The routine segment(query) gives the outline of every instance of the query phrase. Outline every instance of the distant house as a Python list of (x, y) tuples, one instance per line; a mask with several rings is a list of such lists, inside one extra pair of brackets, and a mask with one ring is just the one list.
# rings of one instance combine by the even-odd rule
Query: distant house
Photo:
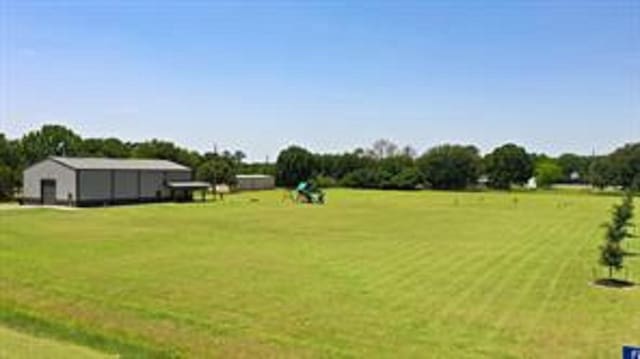
[(78, 206), (84, 206), (177, 200), (178, 201), (192, 200), (194, 190), (207, 189), (210, 184), (192, 181), (192, 172), (189, 168), (170, 161), (146, 159), (75, 158), (70, 157), (50, 157), (25, 169), (23, 175), (23, 202), (30, 204), (60, 204)]
[(580, 181), (581, 177), (580, 173), (578, 171), (574, 171), (572, 172), (571, 172), (569, 177), (572, 182), (576, 182)]
[(535, 177), (531, 177), (527, 182), (525, 185), (525, 188), (530, 189), (537, 189), (537, 181)]
[(260, 174), (244, 174), (240, 175), (236, 175), (236, 184), (235, 189), (240, 191), (253, 190), (264, 190), (271, 189), (275, 188), (275, 180), (273, 176)]

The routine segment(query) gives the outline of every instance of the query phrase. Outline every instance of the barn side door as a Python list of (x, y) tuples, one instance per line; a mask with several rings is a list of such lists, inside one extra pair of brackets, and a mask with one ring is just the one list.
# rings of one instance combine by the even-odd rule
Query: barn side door
[(49, 179), (42, 179), (41, 182), (41, 204), (56, 204), (56, 181)]

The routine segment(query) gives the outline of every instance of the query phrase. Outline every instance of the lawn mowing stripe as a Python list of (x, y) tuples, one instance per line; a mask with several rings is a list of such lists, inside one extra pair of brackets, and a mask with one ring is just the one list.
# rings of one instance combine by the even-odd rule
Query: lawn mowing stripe
[[(180, 323), (189, 327), (198, 327), (212, 333), (220, 333), (217, 331), (211, 331), (214, 327), (213, 323), (192, 318), (188, 318), (186, 322), (184, 316), (178, 316), (174, 313), (170, 313), (162, 311), (150, 311), (147, 309), (121, 302), (118, 305), (112, 304), (105, 306), (105, 302), (99, 298), (71, 291), (63, 291), (58, 288), (48, 288), (43, 290), (40, 287), (38, 293), (56, 293), (56, 297), (68, 298), (67, 303), (74, 303), (74, 307), (78, 305), (78, 298), (87, 304), (96, 307), (100, 306), (106, 308), (117, 310), (123, 313), (127, 312), (134, 315), (134, 317), (144, 321), (149, 320), (168, 319), (175, 323)], [(138, 333), (144, 337), (144, 340), (153, 340), (148, 333)], [(111, 331), (109, 328), (101, 328), (97, 331), (101, 332), (105, 335)], [(162, 344), (154, 340), (154, 345), (158, 345)], [(19, 305), (13, 304), (12, 306), (17, 309)], [(32, 307), (24, 310), (32, 311)], [(66, 314), (64, 315), (70, 319), (73, 319)], [(81, 321), (84, 326), (86, 321)]]
[[(450, 262), (450, 257), (446, 255), (442, 256), (438, 256), (435, 260), (424, 263), (422, 261), (414, 260), (405, 260), (405, 262), (409, 264), (413, 263), (413, 267), (409, 270), (403, 270), (398, 281), (392, 283), (401, 290), (406, 288), (403, 283), (416, 277), (408, 274), (419, 272), (431, 272), (434, 267), (439, 268), (441, 262)], [(467, 256), (461, 256), (461, 259), (457, 260), (454, 266), (446, 266), (446, 271), (457, 275), (462, 272), (459, 268), (465, 268), (463, 269), (470, 272), (476, 269), (474, 265), (480, 266), (483, 264), (473, 260), (477, 257), (484, 258), (486, 254), (481, 250), (475, 250), (473, 253), (473, 257)], [(428, 246), (433, 247), (434, 243), (429, 240)], [(418, 253), (417, 257), (425, 258), (422, 253)], [(458, 251), (465, 250), (463, 249), (455, 249)], [(466, 264), (469, 262), (473, 264), (470, 265)]]
[[(487, 263), (486, 269), (480, 272), (483, 273), (474, 280), (473, 284), (469, 285), (466, 281), (462, 283), (462, 287), (458, 290), (454, 300), (450, 301), (440, 310), (440, 314), (445, 317), (461, 309), (478, 311), (483, 312), (485, 307), (482, 303), (491, 302), (486, 298), (502, 293), (498, 289), (499, 284), (505, 277), (503, 270), (502, 272), (503, 267), (508, 267), (510, 263), (521, 260), (521, 252), (511, 253), (507, 249), (506, 254), (502, 255), (496, 260), (486, 260), (482, 263)], [(492, 283), (491, 289), (486, 292), (477, 292), (486, 288), (486, 283)], [(527, 252), (527, 247), (522, 247), (520, 251)], [(493, 280), (497, 275), (500, 279), (497, 281)], [(465, 304), (470, 300), (474, 301), (469, 305)], [(481, 296), (475, 297), (476, 292)]]
[[(544, 292), (545, 294), (543, 300), (539, 302), (535, 313), (531, 317), (531, 324), (532, 322), (530, 333), (534, 333), (538, 332), (535, 328), (541, 327), (540, 326), (542, 314), (545, 313), (555, 294), (555, 291), (560, 279), (564, 274), (570, 263), (568, 261), (564, 261), (560, 264), (560, 268), (555, 271), (552, 279), (547, 282), (548, 284)], [(591, 244), (591, 235), (585, 235), (579, 248), (583, 248)], [(570, 247), (574, 245), (574, 241), (566, 241), (572, 244), (567, 246)], [(599, 232), (596, 229), (594, 234)]]
[[(434, 305), (430, 305), (430, 311), (427, 312), (430, 314), (426, 314), (425, 317), (440, 318), (440, 317), (447, 318), (447, 311), (450, 306), (446, 305), (443, 307), (438, 307)], [(487, 262), (492, 261), (489, 259), (481, 261), (478, 261), (477, 266), (475, 266), (479, 268), (486, 267)], [(464, 276), (460, 275), (459, 278), (463, 278), (455, 282), (465, 284), (464, 280)], [(506, 252), (510, 249), (508, 247), (504, 247), (504, 252)], [(498, 258), (503, 258), (506, 256), (499, 255)], [(485, 254), (484, 252), (478, 250), (478, 253)], [(493, 265), (489, 264), (489, 268)], [(431, 303), (432, 302), (436, 303), (432, 299)], [(458, 291), (453, 293), (459, 293)], [(429, 326), (433, 324), (428, 324)], [(454, 273), (458, 274), (457, 272)]]
[[(575, 246), (575, 241), (567, 240), (559, 250), (556, 250), (555, 255), (548, 262), (555, 263), (561, 262), (560, 267), (555, 269), (553, 266), (540, 266), (538, 272), (538, 278), (544, 278), (545, 269), (552, 271), (552, 281), (546, 281), (552, 283), (550, 288), (555, 288), (561, 277), (563, 277), (567, 269), (573, 261), (567, 258), (567, 253), (572, 253), (571, 248)], [(528, 317), (528, 325), (522, 322), (521, 325), (530, 328), (535, 327), (535, 321), (540, 319), (540, 315), (544, 312), (544, 307), (548, 305), (551, 297), (547, 295), (543, 301), (535, 302), (539, 304), (536, 309), (536, 315)], [(559, 229), (564, 230), (559, 232), (552, 238), (559, 238), (563, 232), (574, 233), (578, 232), (581, 221), (572, 221), (573, 227), (568, 228), (566, 223)], [(518, 300), (509, 302), (509, 308), (516, 308), (523, 302), (525, 298), (529, 298), (528, 291), (524, 290), (520, 293)], [(507, 311), (501, 316), (496, 324), (503, 327), (507, 319), (508, 307)], [(534, 335), (539, 332), (532, 329), (529, 331), (521, 331), (524, 333), (529, 333), (527, 341), (533, 340)], [(583, 248), (588, 241), (583, 240), (579, 248)], [(489, 335), (486, 340), (494, 340), (495, 336)], [(555, 246), (552, 248), (556, 249), (559, 247)], [(590, 236), (584, 236), (586, 239)], [(557, 259), (565, 259), (560, 261)], [(548, 289), (546, 293), (550, 293)]]
[[(553, 242), (554, 238), (551, 234), (555, 233), (557, 225), (544, 227), (544, 231), (540, 236), (546, 239), (542, 241), (537, 241), (529, 236), (530, 231), (523, 231), (523, 236), (519, 240), (525, 241), (535, 248), (532, 250), (527, 250), (523, 256), (512, 256), (517, 262), (512, 266), (508, 266), (509, 269), (506, 274), (500, 275), (499, 280), (494, 282), (489, 293), (483, 296), (482, 303), (474, 307), (476, 310), (476, 316), (482, 316), (496, 297), (503, 293), (504, 288), (509, 285), (513, 285), (514, 280), (511, 280), (513, 276), (522, 273), (516, 269), (522, 268), (526, 268), (527, 263), (537, 260), (539, 254), (544, 254), (547, 249), (546, 245)], [(518, 293), (522, 293), (528, 284), (532, 282), (530, 279), (525, 285), (517, 285)], [(502, 306), (500, 315), (504, 315), (506, 309)], [(499, 322), (493, 322), (497, 327)], [(524, 278), (531, 278), (529, 275)]]
[[(435, 305), (443, 296), (448, 297), (445, 293), (458, 293), (460, 289), (466, 286), (463, 273), (472, 273), (476, 272), (480, 269), (488, 266), (485, 253), (481, 250), (477, 250), (472, 257), (468, 257), (463, 260), (456, 261), (456, 265), (447, 268), (447, 273), (454, 273), (462, 279), (455, 281), (448, 280), (445, 284), (441, 286), (438, 280), (431, 282), (424, 297), (421, 302), (423, 308), (428, 309), (425, 313), (426, 316), (430, 317), (434, 315), (438, 316), (443, 307)], [(451, 259), (443, 256), (445, 262), (449, 262)], [(438, 293), (440, 296), (431, 295)], [(477, 257), (483, 260), (476, 260)], [(464, 267), (464, 271), (460, 269)]]
[[(413, 292), (411, 289), (422, 287), (425, 284), (417, 285), (421, 278), (433, 278), (432, 272), (434, 268), (438, 269), (445, 266), (442, 265), (450, 262), (451, 258), (447, 256), (439, 256), (437, 260), (429, 261), (428, 265), (422, 266), (419, 263), (412, 266), (408, 266), (398, 280), (391, 285), (399, 292), (408, 295)], [(473, 273), (477, 268), (481, 268), (485, 262), (477, 259), (485, 259), (484, 251), (476, 250), (471, 256), (467, 256), (456, 261), (455, 265), (446, 267), (446, 272), (453, 273), (457, 276), (464, 277), (464, 273)], [(437, 291), (443, 292), (444, 288), (439, 286), (438, 280), (427, 282), (428, 293), (433, 293)], [(392, 302), (391, 308), (397, 308), (403, 306), (404, 300), (404, 296), (396, 296)], [(423, 304), (427, 301), (432, 298), (423, 298)], [(412, 262), (408, 259), (407, 263)], [(427, 273), (426, 277), (423, 273)]]
[[(493, 323), (496, 328), (504, 328), (506, 320), (510, 319), (514, 310), (520, 307), (525, 298), (527, 298), (538, 278), (543, 278), (544, 271), (541, 269), (546, 267), (539, 266), (534, 275), (528, 277), (527, 282), (522, 286), (518, 286), (518, 290), (514, 296), (510, 297), (508, 304), (504, 306)], [(546, 227), (547, 239), (542, 242), (538, 242), (538, 248), (519, 263), (519, 267), (526, 268), (527, 262), (535, 262), (541, 256), (546, 254), (545, 250), (548, 243), (554, 243), (556, 236), (553, 235), (560, 229), (564, 228), (560, 225)], [(509, 282), (505, 280), (494, 292), (494, 296), (486, 301), (483, 311), (487, 309), (489, 302)], [(558, 256), (562, 256), (566, 253), (565, 250), (569, 250), (572, 244), (569, 240), (568, 243), (558, 251)], [(488, 340), (495, 340), (496, 333), (488, 333)], [(515, 273), (518, 271), (514, 270), (510, 273)]]
[[(401, 275), (408, 272), (404, 266), (420, 267), (424, 271), (430, 270), (433, 267), (437, 268), (441, 263), (449, 260), (448, 256), (439, 256), (434, 260), (423, 263), (418, 259), (426, 258), (425, 251), (419, 251), (418, 248), (430, 248), (434, 247), (434, 239), (429, 237), (429, 240), (415, 240), (413, 246), (408, 248), (404, 247), (402, 252), (399, 251), (396, 256), (389, 257), (385, 257), (385, 260), (378, 261), (380, 269), (384, 268), (383, 272), (376, 276), (377, 281), (373, 283), (374, 287), (387, 287), (389, 283), (397, 283), (396, 278), (406, 278), (411, 276)], [(463, 260), (455, 264), (460, 267), (464, 266)], [(402, 266), (397, 264), (402, 262)], [(374, 273), (377, 268), (373, 268)], [(448, 269), (454, 269), (450, 267)]]
[[(282, 343), (286, 342), (291, 343), (295, 341), (293, 339), (286, 336), (282, 336), (275, 333), (266, 334), (263, 332), (257, 331), (253, 334), (257, 337), (269, 342), (276, 343)], [(80, 336), (88, 335), (92, 338), (97, 335), (101, 338), (111, 338), (113, 336), (107, 336), (111, 330), (104, 328), (94, 332), (100, 334), (93, 334), (85, 331), (84, 329), (76, 328), (76, 330)], [(334, 348), (328, 345), (323, 345), (311, 343), (314, 347), (333, 352), (341, 352), (344, 356), (347, 351), (339, 348)], [(199, 327), (202, 329), (209, 329), (209, 324), (213, 324), (211, 322), (199, 320), (201, 321), (189, 321), (188, 325), (192, 325), (197, 322)], [(218, 338), (224, 338), (217, 335), (211, 336), (209, 341), (212, 345)], [(167, 351), (168, 355), (172, 356), (177, 354), (174, 350), (178, 348), (176, 346), (172, 349)], [(128, 357), (128, 350), (119, 350), (118, 353), (125, 355), (124, 357)], [(144, 312), (145, 316), (157, 314), (157, 313), (146, 310)], [(168, 318), (175, 319), (178, 318), (171, 314)], [(144, 334), (145, 339), (151, 339), (148, 334)], [(111, 306), (115, 309), (123, 309), (117, 306)], [(139, 308), (135, 307), (135, 312), (138, 312)], [(85, 344), (82, 340), (79, 344)], [(113, 346), (116, 348), (120, 348), (121, 346)], [(157, 351), (162, 354), (166, 352)], [(48, 320), (47, 323), (54, 323)], [(98, 349), (102, 349), (102, 347), (97, 347)], [(162, 355), (157, 356), (162, 358)], [(149, 319), (156, 319), (152, 317)], [(187, 324), (186, 322), (181, 324)], [(118, 338), (118, 336), (112, 338), (114, 338)], [(112, 339), (106, 339), (107, 341)], [(154, 344), (158, 346), (158, 343)], [(153, 354), (152, 357), (156, 357)], [(95, 300), (93, 303), (96, 304)]]
[(523, 245), (520, 240), (511, 240), (508, 245), (504, 247), (499, 256), (495, 257), (487, 256), (483, 262), (486, 266), (486, 270), (482, 271), (480, 275), (475, 278), (472, 285), (468, 285), (463, 281), (462, 288), (457, 291), (455, 299), (448, 301), (444, 307), (440, 308), (439, 312), (443, 317), (447, 317), (455, 308), (459, 308), (478, 290), (495, 275), (500, 275), (502, 269), (508, 263), (513, 262), (521, 258), (525, 254), (531, 250), (529, 249), (537, 244), (530, 241)]

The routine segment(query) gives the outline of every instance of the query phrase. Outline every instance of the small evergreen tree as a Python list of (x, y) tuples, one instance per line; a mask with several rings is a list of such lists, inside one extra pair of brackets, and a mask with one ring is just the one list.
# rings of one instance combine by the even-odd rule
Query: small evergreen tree
[(623, 264), (625, 253), (622, 247), (622, 243), (625, 239), (634, 237), (630, 230), (633, 225), (631, 221), (633, 217), (633, 196), (631, 192), (626, 192), (622, 203), (614, 206), (611, 222), (605, 224), (606, 231), (605, 244), (600, 247), (600, 264), (609, 268), (609, 277), (613, 277), (613, 270), (617, 271), (623, 268)]

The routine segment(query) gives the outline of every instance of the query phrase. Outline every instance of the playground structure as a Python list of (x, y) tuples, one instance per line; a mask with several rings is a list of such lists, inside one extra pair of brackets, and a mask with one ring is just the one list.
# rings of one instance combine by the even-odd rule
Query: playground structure
[(301, 182), (296, 188), (295, 190), (291, 192), (291, 197), (294, 202), (302, 203), (317, 204), (325, 204), (325, 193), (321, 190), (312, 184), (307, 182)]

